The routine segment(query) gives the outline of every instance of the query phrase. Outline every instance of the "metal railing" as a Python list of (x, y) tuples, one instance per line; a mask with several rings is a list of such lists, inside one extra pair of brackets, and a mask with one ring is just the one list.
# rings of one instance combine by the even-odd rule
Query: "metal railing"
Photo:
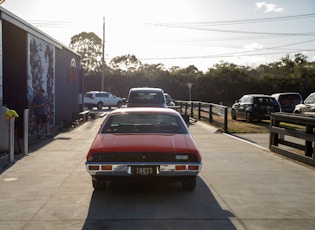
[(304, 163), (310, 165), (315, 166), (315, 136), (314, 132), (315, 122), (315, 116), (311, 116), (295, 114), (281, 113), (272, 113), (270, 119), (270, 130), (269, 149), (272, 151), (293, 159)]
[(220, 127), (223, 128), (224, 132), (228, 134), (228, 107), (226, 106), (212, 103), (208, 103), (197, 101), (182, 101), (178, 100), (177, 99), (176, 104), (180, 113), (183, 114), (187, 114), (192, 118), (198, 120), (204, 120), (209, 122), (210, 123)]

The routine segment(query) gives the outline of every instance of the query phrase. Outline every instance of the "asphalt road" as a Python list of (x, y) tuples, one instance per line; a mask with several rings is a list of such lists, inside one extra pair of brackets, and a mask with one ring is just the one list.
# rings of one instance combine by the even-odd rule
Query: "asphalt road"
[(30, 155), (23, 157), (0, 174), (0, 229), (68, 229), (177, 229), (214, 229), (223, 230), (242, 229), (314, 229), (315, 223), (315, 173), (314, 169), (301, 165), (270, 152), (263, 147), (231, 136), (217, 132), (215, 128), (196, 122), (189, 126), (203, 157), (203, 167), (197, 181), (196, 189), (191, 192), (183, 191), (180, 183), (140, 183), (136, 184), (124, 183), (112, 183), (107, 191), (93, 191), (90, 175), (85, 170), (85, 156), (102, 121), (102, 117), (82, 125), (69, 132), (60, 133), (52, 139), (34, 140), (30, 150)]

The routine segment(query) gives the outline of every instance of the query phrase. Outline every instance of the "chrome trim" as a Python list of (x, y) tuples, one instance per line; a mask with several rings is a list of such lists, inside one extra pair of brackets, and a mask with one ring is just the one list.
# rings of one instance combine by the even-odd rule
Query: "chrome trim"
[[(156, 176), (160, 177), (165, 176), (196, 176), (201, 170), (202, 166), (202, 162), (86, 162), (86, 169), (91, 176), (97, 175), (110, 176), (131, 176), (131, 166), (154, 166), (158, 167)], [(99, 170), (89, 170), (89, 166), (93, 166), (97, 165), (101, 166), (106, 165), (111, 165), (113, 170), (101, 170), (101, 167), (99, 167)], [(185, 165), (187, 170), (175, 170), (175, 165)], [(198, 166), (198, 170), (188, 170), (188, 166)]]

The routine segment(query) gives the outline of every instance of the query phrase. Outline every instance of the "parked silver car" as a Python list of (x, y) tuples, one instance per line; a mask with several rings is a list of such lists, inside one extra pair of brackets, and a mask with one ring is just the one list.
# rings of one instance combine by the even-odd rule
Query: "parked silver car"
[(304, 101), (304, 103), (299, 104), (295, 106), (294, 113), (303, 114), (312, 112), (315, 113), (315, 92), (313, 93), (311, 93)]
[(88, 107), (90, 109), (94, 107), (96, 107), (100, 110), (104, 107), (106, 106), (111, 107), (111, 106), (120, 108), (122, 105), (122, 98), (116, 96), (108, 92), (100, 91), (89, 91), (91, 92), (87, 92), (84, 97), (84, 106)]
[(300, 104), (303, 100), (302, 96), (297, 92), (287, 92), (283, 93), (277, 93), (270, 95), (273, 97), (277, 100), (281, 107), (281, 112), (292, 113), (294, 110), (296, 105)]

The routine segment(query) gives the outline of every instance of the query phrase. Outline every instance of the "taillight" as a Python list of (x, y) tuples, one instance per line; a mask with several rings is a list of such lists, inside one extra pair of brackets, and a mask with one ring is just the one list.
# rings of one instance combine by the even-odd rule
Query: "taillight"
[(198, 171), (199, 170), (199, 166), (197, 165), (189, 165), (188, 168), (188, 170), (193, 171)]
[(102, 165), (101, 168), (101, 170), (107, 171), (111, 171), (112, 169), (112, 165)]
[(89, 165), (88, 169), (89, 167), (89, 170), (99, 170), (99, 165)]
[(175, 170), (180, 171), (182, 171), (186, 170), (186, 165), (176, 165), (175, 168)]

